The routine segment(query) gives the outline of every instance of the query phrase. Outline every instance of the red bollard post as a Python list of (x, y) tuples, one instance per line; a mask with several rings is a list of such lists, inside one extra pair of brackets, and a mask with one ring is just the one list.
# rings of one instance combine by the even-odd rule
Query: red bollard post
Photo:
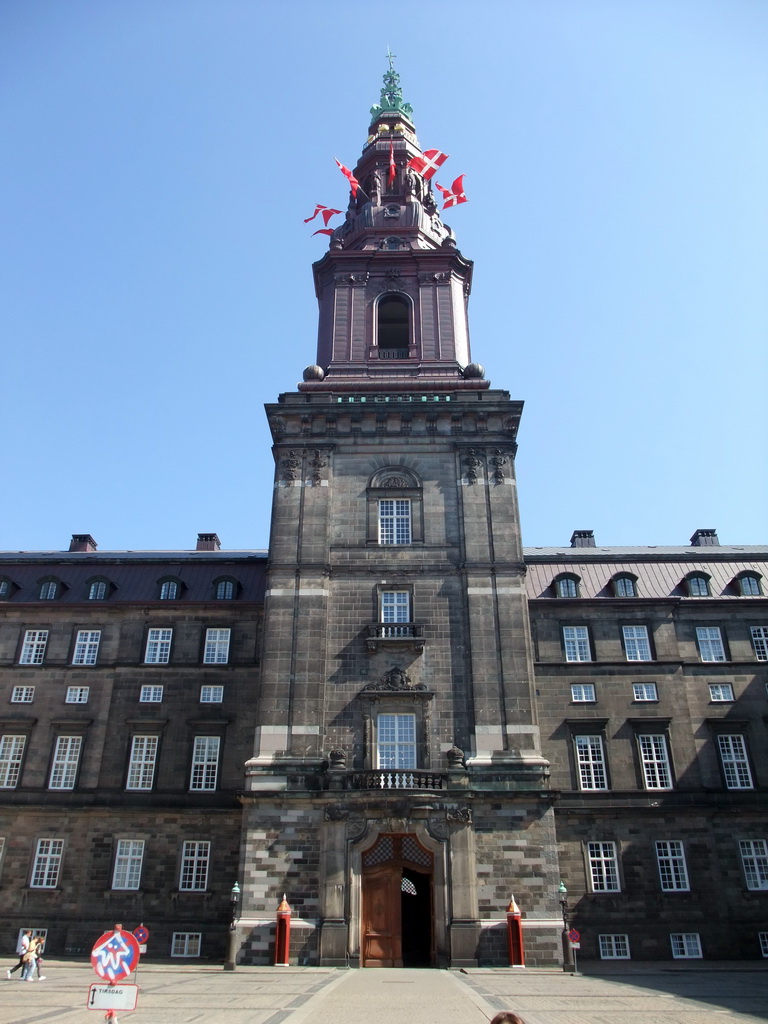
[(291, 909), (287, 902), (285, 893), (281, 902), (278, 907), (276, 917), (276, 930), (274, 966), (289, 966), (290, 933), (291, 923)]
[(506, 912), (507, 916), (508, 950), (509, 966), (525, 967), (523, 937), (521, 917), (521, 911), (512, 895)]

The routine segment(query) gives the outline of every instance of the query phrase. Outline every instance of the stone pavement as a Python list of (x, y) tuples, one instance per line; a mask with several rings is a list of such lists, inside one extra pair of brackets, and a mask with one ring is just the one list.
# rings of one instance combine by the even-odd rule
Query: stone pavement
[[(560, 972), (521, 969), (452, 971), (395, 969), (367, 970), (320, 968), (241, 968), (229, 974), (215, 965), (141, 964), (135, 980), (140, 987), (136, 1012), (119, 1011), (119, 1024), (453, 1024), (485, 1024), (501, 1009), (513, 1009), (530, 1024), (639, 1024), (698, 1024), (757, 1024), (768, 1019), (768, 963), (694, 963), (589, 963), (586, 973), (574, 977)], [(0, 1024), (102, 1024), (104, 1012), (85, 1008), (89, 986), (98, 980), (88, 963), (45, 960), (46, 980), (42, 982), (5, 981), (4, 972), (14, 961), (3, 962), (0, 977)]]

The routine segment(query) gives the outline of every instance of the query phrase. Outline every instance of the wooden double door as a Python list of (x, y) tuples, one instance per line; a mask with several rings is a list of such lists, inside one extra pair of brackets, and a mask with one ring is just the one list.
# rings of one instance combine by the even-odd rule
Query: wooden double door
[(433, 889), (433, 856), (418, 841), (415, 836), (408, 834), (382, 834), (372, 848), (362, 856), (362, 967), (430, 967), (434, 962)]

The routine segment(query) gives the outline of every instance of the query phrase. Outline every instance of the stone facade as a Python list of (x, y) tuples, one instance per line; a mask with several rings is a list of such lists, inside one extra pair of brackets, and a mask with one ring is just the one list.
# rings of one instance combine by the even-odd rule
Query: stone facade
[(768, 759), (765, 730), (768, 655), (767, 548), (721, 547), (713, 530), (698, 530), (688, 548), (597, 548), (590, 531), (575, 531), (570, 548), (523, 549), (514, 469), (522, 403), (490, 385), (471, 358), (467, 306), (473, 272), (441, 217), (428, 179), (411, 168), (423, 155), (392, 69), (354, 174), (362, 184), (314, 271), (319, 307), (317, 358), (296, 390), (267, 406), (275, 461), (270, 552), (222, 552), (215, 534), (200, 534), (194, 552), (99, 552), (88, 535), (75, 535), (68, 553), (10, 553), (0, 558), (0, 933), (10, 954), (20, 927), (48, 928), (50, 954), (83, 953), (114, 919), (151, 928), (150, 954), (272, 962), (277, 907), (284, 894), (292, 909), (290, 963), (364, 967), (507, 965), (507, 911), (514, 896), (521, 909), (526, 964), (562, 964), (564, 924), (579, 928), (586, 957), (654, 959), (768, 956)]

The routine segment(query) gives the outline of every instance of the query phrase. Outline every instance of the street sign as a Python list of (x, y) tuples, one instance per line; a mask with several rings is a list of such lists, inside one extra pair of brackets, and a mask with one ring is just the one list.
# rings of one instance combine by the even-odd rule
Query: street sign
[(580, 940), (580, 932), (575, 929), (571, 929), (567, 934), (568, 939), (572, 943), (578, 943)]
[(117, 982), (125, 980), (137, 966), (140, 956), (139, 946), (135, 937), (130, 933), (122, 931), (106, 932), (96, 941), (91, 953), (91, 963), (96, 973), (104, 980), (110, 982)]
[(579, 941), (573, 942), (575, 941), (570, 941), (570, 948), (575, 950), (576, 949), (580, 949), (581, 945)]
[(133, 929), (133, 934), (140, 945), (146, 943), (149, 937), (149, 930), (145, 926), (141, 925)]
[(135, 1010), (137, 1002), (138, 985), (132, 984), (92, 984), (89, 988), (87, 1004), (88, 1009), (112, 1009)]

